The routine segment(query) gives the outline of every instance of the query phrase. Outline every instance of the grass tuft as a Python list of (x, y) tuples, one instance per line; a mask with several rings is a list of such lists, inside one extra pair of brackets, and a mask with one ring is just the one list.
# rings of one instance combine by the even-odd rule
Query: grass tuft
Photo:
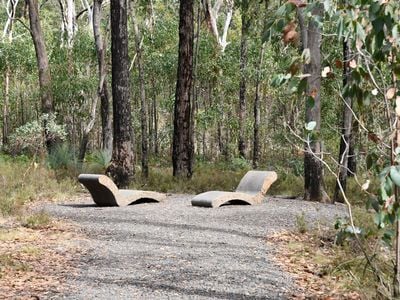
[(25, 227), (32, 229), (43, 229), (48, 228), (51, 224), (52, 220), (50, 216), (45, 212), (41, 211), (41, 212), (33, 214), (27, 217), (26, 218), (22, 225)]

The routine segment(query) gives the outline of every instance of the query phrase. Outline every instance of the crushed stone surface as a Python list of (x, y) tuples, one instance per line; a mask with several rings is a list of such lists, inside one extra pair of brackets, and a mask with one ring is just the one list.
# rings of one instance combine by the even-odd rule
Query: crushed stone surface
[(310, 224), (331, 223), (338, 216), (345, 215), (344, 205), (328, 205), (297, 200), (266, 198), (263, 204), (255, 206), (233, 205), (216, 208), (192, 207), (190, 201), (193, 195), (169, 195), (164, 203), (145, 203), (123, 207), (96, 207), (89, 196), (85, 195), (73, 202), (47, 204), (42, 208), (54, 216), (74, 222), (81, 226), (88, 238), (84, 245), (87, 249), (80, 259), (79, 274), (71, 276), (68, 281), (70, 287), (67, 293), (55, 295), (52, 299), (286, 299), (288, 295), (296, 294), (297, 289), (290, 275), (281, 270), (272, 259), (273, 247), (265, 242), (265, 237), (277, 231), (296, 227), (296, 219), (304, 213), (304, 220)]

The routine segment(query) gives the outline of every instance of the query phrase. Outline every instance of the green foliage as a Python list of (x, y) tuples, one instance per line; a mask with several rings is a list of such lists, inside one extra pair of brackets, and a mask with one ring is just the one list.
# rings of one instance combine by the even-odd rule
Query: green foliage
[(79, 167), (76, 155), (74, 149), (72, 149), (70, 145), (66, 143), (58, 144), (52, 150), (47, 157), (47, 161), (51, 169), (55, 171), (56, 175), (60, 177), (64, 177), (68, 176), (72, 178), (76, 177), (79, 172)]
[(85, 159), (85, 166), (86, 172), (91, 173), (97, 173), (104, 174), (111, 161), (111, 153), (107, 153), (106, 151), (102, 150), (97, 150), (87, 155)]
[(303, 211), (301, 214), (296, 215), (296, 227), (299, 233), (303, 234), (307, 232), (308, 228), (306, 219), (305, 214)]
[(65, 140), (67, 135), (66, 133), (65, 126), (57, 124), (55, 115), (49, 115), (45, 114), (37, 121), (32, 121), (16, 129), (14, 133), (10, 137), (10, 142), (6, 150), (13, 155), (22, 155), (20, 154), (35, 155), (45, 153), (45, 136), (44, 132), (46, 131), (49, 139), (53, 141), (61, 141)]
[(52, 220), (48, 213), (41, 211), (42, 212), (35, 213), (27, 217), (23, 223), (23, 226), (28, 228), (35, 229), (42, 229), (46, 228), (50, 225)]

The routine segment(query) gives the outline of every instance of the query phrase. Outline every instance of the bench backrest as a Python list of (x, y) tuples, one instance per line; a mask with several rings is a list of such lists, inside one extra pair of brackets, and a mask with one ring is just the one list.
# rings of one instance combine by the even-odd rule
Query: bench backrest
[(260, 193), (265, 196), (272, 183), (276, 182), (277, 176), (276, 172), (272, 171), (248, 171), (245, 175), (241, 180), (235, 192), (241, 192), (251, 194), (256, 194)]
[(89, 191), (95, 203), (100, 206), (108, 206), (113, 205), (117, 206), (117, 198), (118, 188), (112, 180), (108, 177), (104, 175), (90, 174), (80, 174), (78, 177), (78, 181), (84, 185)]

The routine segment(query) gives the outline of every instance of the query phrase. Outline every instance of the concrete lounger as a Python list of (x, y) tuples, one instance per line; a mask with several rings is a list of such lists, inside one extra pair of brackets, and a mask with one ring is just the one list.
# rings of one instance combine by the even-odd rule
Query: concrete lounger
[(80, 174), (78, 177), (78, 181), (84, 185), (89, 191), (95, 203), (100, 206), (125, 206), (136, 203), (145, 202), (143, 201), (158, 202), (163, 201), (167, 196), (164, 194), (150, 191), (134, 190), (129, 190), (119, 189), (112, 180), (108, 177), (104, 175), (90, 174)]
[(243, 203), (251, 205), (260, 204), (272, 184), (277, 180), (277, 176), (276, 172), (270, 171), (248, 171), (241, 180), (235, 192), (211, 191), (199, 194), (192, 198), (191, 202), (193, 206), (214, 207), (218, 207), (224, 204), (236, 203)]

